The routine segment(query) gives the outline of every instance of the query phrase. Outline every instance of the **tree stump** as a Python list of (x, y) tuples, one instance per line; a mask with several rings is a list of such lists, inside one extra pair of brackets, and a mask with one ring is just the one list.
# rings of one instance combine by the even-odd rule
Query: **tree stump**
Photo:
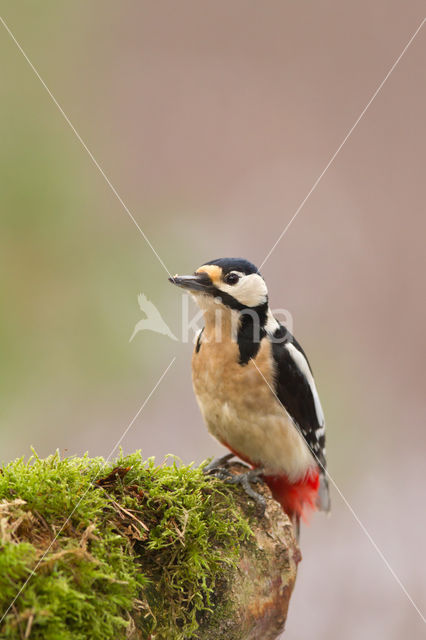
[[(215, 610), (204, 618), (197, 636), (200, 640), (275, 640), (283, 632), (292, 591), (295, 583), (298, 563), (301, 559), (301, 554), (295, 538), (293, 525), (278, 503), (274, 500), (268, 487), (263, 483), (255, 489), (263, 494), (267, 501), (264, 515), (250, 522), (254, 536), (242, 545), (237, 566), (225, 574), (218, 582), (214, 598)], [(246, 517), (253, 508), (251, 499), (243, 495), (238, 495), (238, 504)], [(237, 463), (228, 467), (231, 471), (240, 472), (247, 470), (246, 466)]]
[[(40, 640), (78, 637), (89, 640), (275, 640), (283, 630), (300, 557), (291, 522), (263, 482), (255, 487), (267, 500), (264, 514), (258, 513), (256, 504), (241, 488), (204, 475), (202, 469), (176, 463), (157, 466), (153, 460), (144, 461), (138, 452), (107, 463), (100, 458), (60, 458), (59, 453), (46, 459), (16, 460), (0, 470), (0, 637), (9, 640)], [(227, 467), (233, 474), (247, 471), (246, 465), (235, 463)]]

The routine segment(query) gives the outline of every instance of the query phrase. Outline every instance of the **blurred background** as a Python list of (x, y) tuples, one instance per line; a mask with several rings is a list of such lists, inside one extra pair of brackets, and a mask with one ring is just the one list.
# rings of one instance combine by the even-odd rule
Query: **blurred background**
[[(99, 0), (66, 2), (0, 2), (4, 19), (171, 273), (188, 273), (210, 258), (240, 255), (260, 264), (421, 22), (425, 9), (422, 1), (294, 2), (144, 2)], [(191, 345), (143, 331), (129, 344), (133, 327), (142, 316), (136, 297), (140, 291), (153, 301), (174, 333), (181, 335), (181, 294), (166, 281), (168, 275), (90, 158), (5, 29), (0, 26), (0, 162), (1, 404), (1, 463), (36, 450), (42, 457), (54, 452), (108, 456), (174, 355), (177, 359), (122, 442), (125, 453), (141, 448), (144, 456), (175, 454), (188, 464), (223, 451), (206, 433), (192, 392), (190, 372)], [(262, 270), (269, 286), (271, 305), (291, 311), (296, 335), (310, 356), (328, 421), (328, 455), (330, 474), (420, 608), (426, 612), (424, 463), (426, 439), (424, 402), (426, 305), (424, 291), (426, 225), (423, 208), (426, 91), (424, 79), (426, 34), (424, 26)], [(303, 559), (287, 622), (286, 640), (424, 637), (425, 625), (336, 491), (332, 489), (333, 511), (329, 519), (317, 514), (302, 532)]]

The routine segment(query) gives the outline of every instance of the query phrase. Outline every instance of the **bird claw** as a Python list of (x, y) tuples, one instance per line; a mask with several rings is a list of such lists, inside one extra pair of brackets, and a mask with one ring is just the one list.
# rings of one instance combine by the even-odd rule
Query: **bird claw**
[(219, 458), (212, 460), (203, 470), (203, 474), (215, 477), (229, 484), (241, 485), (246, 494), (254, 500), (262, 516), (264, 515), (266, 507), (266, 501), (264, 496), (254, 490), (251, 485), (263, 482), (262, 476), (263, 470), (260, 468), (251, 469), (246, 472), (238, 474), (231, 473), (226, 467), (228, 463), (235, 455), (231, 453)]
[(231, 475), (231, 477), (226, 478), (225, 481), (230, 484), (240, 484), (244, 490), (246, 494), (254, 500), (262, 517), (264, 515), (266, 508), (266, 501), (265, 497), (253, 489), (250, 483), (256, 484), (262, 482), (262, 478), (261, 478), (263, 470), (259, 468), (253, 469), (241, 474)]
[(218, 468), (210, 471), (208, 474), (209, 477), (213, 477), (226, 482), (230, 480), (233, 476), (233, 474), (228, 470), (224, 468)]
[[(226, 466), (229, 460), (235, 456), (231, 453), (226, 455), (212, 460), (207, 466), (203, 468), (203, 473), (206, 475), (213, 475), (222, 479), (223, 479), (232, 475), (228, 470), (222, 467)], [(220, 477), (223, 475), (225, 477)]]

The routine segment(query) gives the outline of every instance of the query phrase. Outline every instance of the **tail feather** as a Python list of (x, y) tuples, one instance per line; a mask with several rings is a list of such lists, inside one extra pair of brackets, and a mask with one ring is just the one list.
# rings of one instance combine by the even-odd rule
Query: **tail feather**
[(331, 508), (328, 481), (325, 473), (321, 473), (320, 475), (318, 492), (316, 499), (316, 505), (319, 510), (329, 513)]

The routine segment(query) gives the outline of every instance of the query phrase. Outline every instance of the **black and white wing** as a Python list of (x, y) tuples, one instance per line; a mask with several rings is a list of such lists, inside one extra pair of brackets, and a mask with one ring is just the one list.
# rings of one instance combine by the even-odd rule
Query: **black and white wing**
[(315, 458), (320, 469), (321, 482), (319, 494), (319, 507), (324, 510), (329, 510), (328, 484), (325, 475), (326, 462), (325, 451), (325, 422), (323, 412), (310, 365), (302, 348), (296, 340), (281, 324), (274, 332), (271, 337), (273, 355), (276, 365), (276, 373), (275, 390), (278, 398), (296, 424)]

